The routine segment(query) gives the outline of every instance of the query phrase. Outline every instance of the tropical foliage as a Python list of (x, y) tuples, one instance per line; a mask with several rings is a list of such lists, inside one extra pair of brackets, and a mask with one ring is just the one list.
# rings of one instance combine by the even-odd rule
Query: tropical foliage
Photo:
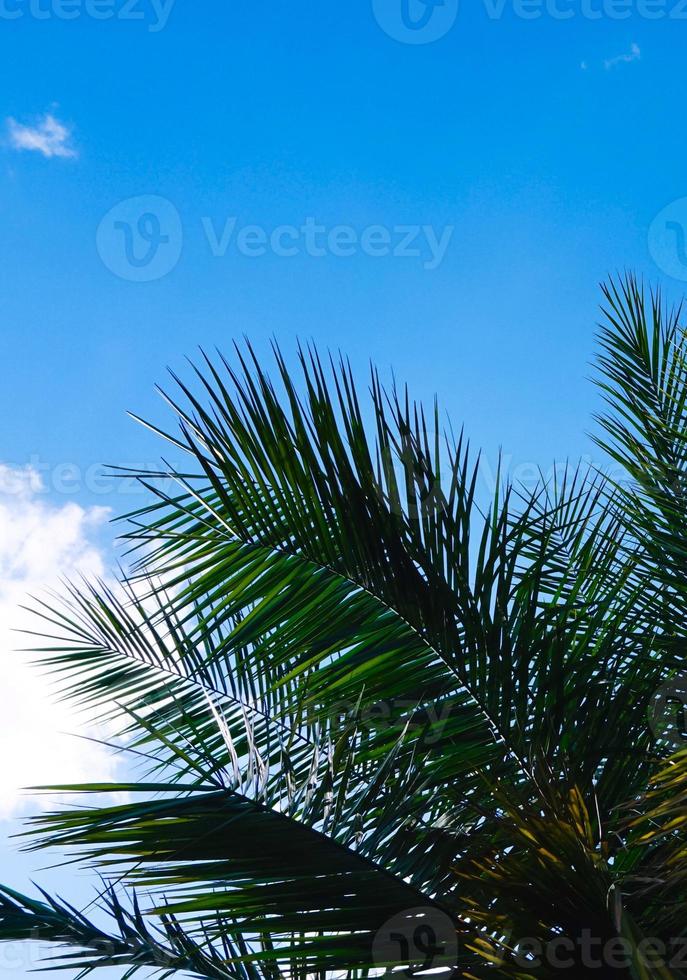
[(687, 753), (675, 752), (678, 725), (656, 722), (656, 694), (680, 683), (687, 618), (687, 345), (679, 314), (631, 278), (606, 286), (597, 379), (608, 405), (597, 426), (598, 440), (627, 478), (572, 467), (530, 489), (500, 478), (492, 499), (485, 500), (480, 464), (466, 441), (396, 388), (384, 390), (375, 372), (364, 402), (346, 365), (303, 348), (294, 373), (275, 349), (276, 377), (270, 378), (249, 347), (237, 347), (233, 361), (205, 358), (189, 384), (174, 377), (175, 394), (167, 399), (179, 425), (166, 437), (187, 464), (137, 476), (150, 493), (148, 506), (129, 517), (130, 572), (118, 583), (72, 584), (64, 598), (40, 606), (41, 660), (58, 678), (63, 694), (115, 728), (137, 776), (122, 784), (69, 787), (75, 805), (35, 817), (28, 830), (28, 847), (58, 847), (99, 870), (105, 882), (93, 920), (59, 899), (0, 890), (0, 940), (39, 939), (55, 944), (61, 963), (86, 971), (103, 965), (249, 980), (438, 969), (463, 977), (534, 977), (568, 976), (687, 977), (687, 786)]

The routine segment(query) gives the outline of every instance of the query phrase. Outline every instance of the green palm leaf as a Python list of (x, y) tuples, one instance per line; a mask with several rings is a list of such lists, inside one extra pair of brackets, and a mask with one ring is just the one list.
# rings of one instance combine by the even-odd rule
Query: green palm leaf
[[(603, 386), (613, 412), (602, 420), (607, 447), (634, 479), (631, 487), (570, 467), (529, 493), (502, 480), (490, 499), (480, 489), (480, 464), (464, 441), (443, 434), (437, 407), (428, 415), (403, 392), (384, 390), (374, 372), (365, 404), (344, 361), (324, 364), (313, 350), (301, 350), (296, 374), (275, 349), (276, 381), (270, 378), (249, 347), (236, 350), (236, 363), (205, 358), (192, 385), (175, 378), (177, 433), (166, 437), (190, 460), (184, 472), (139, 473), (151, 502), (131, 516), (127, 537), (135, 565), (119, 584), (70, 585), (64, 598), (39, 604), (42, 663), (54, 673), (65, 697), (116, 727), (118, 742), (144, 767), (139, 783), (70, 788), (87, 802), (33, 820), (28, 847), (59, 846), (126, 888), (146, 889), (145, 921), (172, 923), (173, 969), (256, 977), (368, 974), (372, 968), (423, 962), (411, 942), (418, 919), (448, 923), (443, 952), (455, 975), (531, 977), (516, 948), (525, 935), (547, 944), (594, 929), (602, 939), (624, 938), (632, 957), (623, 976), (666, 977), (681, 973), (640, 959), (642, 939), (678, 925), (628, 884), (675, 865), (670, 896), (682, 900), (681, 858), (631, 823), (628, 800), (649, 820), (657, 813), (650, 782), (663, 748), (646, 721), (657, 688), (680, 664), (683, 535), (680, 488), (674, 484), (687, 459), (683, 436), (687, 386), (677, 318), (655, 302), (649, 314), (642, 293), (632, 281), (608, 289), (609, 323), (601, 334)], [(23, 898), (0, 913), (9, 937), (31, 911)], [(101, 964), (77, 928), (72, 938), (85, 967)], [(100, 794), (118, 789), (138, 798), (136, 802), (104, 803)], [(598, 975), (575, 952), (575, 976)], [(545, 963), (537, 976), (555, 975)]]

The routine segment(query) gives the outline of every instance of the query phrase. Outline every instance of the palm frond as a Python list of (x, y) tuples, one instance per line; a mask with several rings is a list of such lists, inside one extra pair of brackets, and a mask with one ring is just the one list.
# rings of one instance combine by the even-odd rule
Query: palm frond
[(142, 913), (135, 894), (130, 908), (123, 903), (114, 889), (107, 888), (99, 897), (99, 909), (107, 913), (110, 929), (101, 928), (72, 906), (41, 891), (42, 900), (31, 898), (6, 887), (0, 887), (0, 941), (27, 941), (54, 946), (63, 951), (46, 959), (46, 969), (76, 969), (80, 978), (101, 967), (118, 967), (126, 979), (141, 969), (152, 970), (166, 977), (178, 971), (215, 980), (275, 980), (279, 972), (268, 968), (263, 974), (251, 967), (249, 946), (232, 940), (229, 929), (225, 929), (219, 944), (205, 940), (201, 945), (188, 935), (172, 915), (164, 915), (157, 926), (152, 927)]
[[(257, 940), (261, 951), (253, 954), (254, 961), (301, 961), (304, 969), (351, 969), (374, 964), (372, 945), (377, 932), (387, 920), (411, 907), (441, 908), (431, 897), (405, 883), (400, 873), (393, 874), (347, 845), (339, 843), (323, 832), (300, 825), (279, 811), (234, 792), (216, 792), (213, 787), (197, 787), (180, 797), (177, 785), (131, 785), (117, 788), (133, 793), (157, 793), (159, 798), (130, 803), (59, 811), (36, 818), (34, 834), (46, 835), (37, 845), (77, 849), (85, 859), (96, 862), (109, 873), (124, 871), (125, 881), (142, 885), (158, 894), (158, 904), (152, 911), (166, 919), (181, 917), (185, 928), (200, 941), (204, 935), (220, 941), (229, 919), (233, 935), (248, 943)], [(92, 795), (98, 788), (90, 785), (69, 790)]]
[[(647, 790), (659, 749), (646, 715), (662, 677), (679, 668), (682, 529), (674, 478), (687, 459), (682, 437), (687, 391), (677, 318), (656, 304), (648, 316), (640, 290), (632, 282), (607, 290), (610, 312), (600, 361), (613, 414), (603, 420), (609, 449), (632, 473), (636, 486), (614, 486), (601, 475), (567, 467), (529, 493), (500, 478), (493, 496), (480, 491), (480, 463), (465, 440), (444, 434), (437, 405), (427, 414), (396, 388), (386, 392), (373, 372), (365, 405), (345, 362), (322, 362), (314, 349), (299, 350), (299, 371), (292, 373), (276, 347), (274, 382), (248, 347), (236, 349), (236, 366), (206, 357), (191, 386), (176, 377), (177, 395), (167, 398), (180, 428), (167, 438), (190, 459), (186, 470), (137, 473), (152, 501), (129, 518), (134, 567), (119, 585), (70, 585), (66, 598), (38, 605), (43, 620), (41, 658), (69, 700), (112, 724), (144, 769), (141, 780), (121, 787), (71, 787), (88, 802), (34, 820), (28, 846), (54, 846), (151, 895), (145, 921), (171, 922), (219, 968), (255, 971), (255, 977), (364, 976), (376, 967), (410, 966), (408, 945), (379, 954), (380, 934), (422, 908), (449, 923), (452, 975), (531, 978), (513, 944), (525, 934), (546, 945), (594, 927), (601, 938), (627, 938), (634, 957), (627, 976), (664, 978), (679, 974), (645, 968), (637, 954), (648, 929), (667, 928), (626, 884), (673, 862), (675, 900), (682, 899), (680, 855), (627, 822), (632, 802), (644, 820), (680, 805), (679, 790), (664, 804)], [(98, 795), (116, 788), (145, 798), (112, 806)], [(596, 975), (577, 957), (576, 976)]]

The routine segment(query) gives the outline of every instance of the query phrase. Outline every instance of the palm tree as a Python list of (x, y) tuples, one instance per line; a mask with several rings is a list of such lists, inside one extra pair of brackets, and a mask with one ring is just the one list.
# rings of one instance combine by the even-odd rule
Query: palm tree
[(62, 600), (39, 605), (42, 660), (59, 678), (63, 695), (114, 725), (140, 777), (121, 784), (68, 787), (80, 803), (32, 819), (27, 847), (59, 847), (101, 872), (95, 920), (57, 898), (0, 890), (0, 940), (36, 939), (56, 945), (60, 963), (87, 972), (101, 965), (247, 980), (440, 971), (458, 977), (607, 977), (687, 977), (687, 958), (679, 940), (687, 936), (687, 752), (674, 753), (677, 727), (656, 720), (656, 693), (677, 719), (670, 693), (681, 681), (687, 602), (687, 342), (675, 310), (630, 278), (605, 286), (598, 380), (607, 402), (597, 439), (629, 475), (623, 482), (575, 468), (531, 490), (500, 480), (492, 499), (483, 500), (479, 464), (464, 438), (445, 434), (436, 406), (429, 414), (371, 374), (370, 399), (363, 408), (346, 362), (322, 363), (314, 349), (300, 350), (297, 377), (275, 349), (276, 380), (272, 382), (249, 348), (237, 348), (235, 365), (205, 358), (192, 387), (174, 377), (177, 394), (168, 400), (179, 425), (166, 439), (190, 461), (183, 469), (138, 474), (151, 502), (130, 518), (131, 571), (117, 584), (70, 585)]

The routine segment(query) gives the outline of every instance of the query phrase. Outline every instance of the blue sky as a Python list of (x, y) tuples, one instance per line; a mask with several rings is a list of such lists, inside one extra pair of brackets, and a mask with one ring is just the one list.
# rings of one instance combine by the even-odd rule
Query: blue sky
[[(463, 6), (449, 34), (427, 46), (398, 43), (381, 31), (368, 0), (349, 4), (176, 2), (162, 31), (150, 32), (155, 16), (139, 2), (149, 20), (35, 19), (27, 14), (1, 25), (3, 113), (27, 125), (48, 111), (72, 128), (76, 158), (50, 158), (6, 146), (2, 157), (0, 265), (4, 299), (3, 362), (9, 366), (0, 397), (6, 419), (4, 458), (15, 465), (37, 455), (43, 463), (139, 462), (157, 451), (149, 438), (126, 421), (125, 410), (157, 411), (152, 385), (200, 344), (225, 346), (244, 331), (258, 344), (274, 333), (288, 350), (296, 335), (346, 350), (362, 372), (368, 357), (410, 379), (421, 397), (438, 392), (455, 420), (465, 420), (476, 442), (530, 460), (580, 451), (594, 394), (585, 382), (598, 300), (597, 282), (611, 270), (628, 266), (658, 276), (647, 247), (648, 228), (660, 208), (687, 193), (681, 127), (687, 23), (677, 20), (520, 19), (512, 13), (491, 21), (481, 3)], [(311, 216), (329, 227), (414, 224), (456, 227), (445, 258), (433, 271), (411, 258), (336, 257), (212, 256), (201, 222), (208, 217), (217, 229), (235, 215), (241, 224), (298, 224)], [(183, 254), (171, 274), (147, 284), (124, 281), (108, 271), (96, 251), (96, 232), (103, 215), (121, 200), (142, 195), (160, 195), (174, 204), (184, 225)], [(638, 44), (642, 57), (605, 69), (605, 61), (629, 52)]]
[[(97, 477), (99, 464), (146, 465), (158, 456), (159, 444), (125, 417), (126, 410), (164, 419), (152, 386), (201, 346), (225, 348), (246, 333), (261, 352), (274, 335), (289, 353), (297, 337), (348, 353), (362, 381), (370, 358), (427, 399), (437, 393), (444, 408), (493, 459), (500, 446), (513, 467), (594, 452), (586, 434), (598, 399), (588, 381), (601, 278), (629, 267), (679, 293), (685, 267), (678, 249), (687, 228), (684, 108), (687, 11), (681, 0), (490, 1), (425, 9), (424, 0), (411, 0), (406, 15), (428, 23), (424, 36), (403, 22), (402, 0), (354, 0), (348, 4), (217, 0), (163, 2), (90, 0), (1, 0), (0, 5), (0, 213), (0, 278), (3, 302), (0, 464), (38, 469), (45, 485), (36, 508), (79, 518), (79, 548), (91, 542), (107, 565), (109, 535), (93, 508), (130, 509), (132, 495)], [(29, 861), (2, 858), (12, 883), (20, 886)], [(282, 226), (297, 255), (280, 255), (272, 233)], [(409, 255), (399, 255), (403, 228), (416, 229)], [(314, 249), (300, 230), (309, 222), (322, 228)]]

